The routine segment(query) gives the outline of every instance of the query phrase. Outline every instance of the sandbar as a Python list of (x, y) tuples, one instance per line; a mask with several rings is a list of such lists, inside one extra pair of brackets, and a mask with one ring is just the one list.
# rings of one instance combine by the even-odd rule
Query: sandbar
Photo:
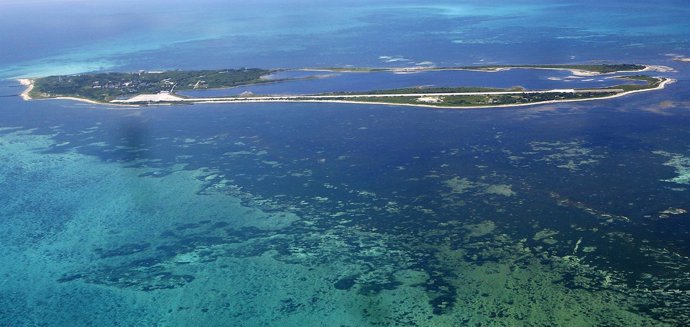
[(30, 79), (20, 79), (18, 80), (20, 84), (27, 87), (20, 95), (23, 100), (28, 101), (26, 100), (31, 100), (31, 96), (28, 94), (32, 91), (34, 87), (34, 81)]

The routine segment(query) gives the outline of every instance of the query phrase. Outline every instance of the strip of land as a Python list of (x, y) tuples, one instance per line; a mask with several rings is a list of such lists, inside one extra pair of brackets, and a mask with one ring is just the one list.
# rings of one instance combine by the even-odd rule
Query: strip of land
[(468, 71), (491, 72), (498, 72), (516, 69), (567, 70), (577, 76), (595, 76), (604, 74), (652, 71), (659, 71), (666, 72), (672, 69), (668, 67), (652, 65), (622, 64), (607, 64), (593, 65), (581, 64), (579, 65), (497, 65), (475, 66), (443, 67), (430, 67), (426, 66), (416, 67), (390, 68), (345, 67), (343, 68), (304, 68), (303, 71), (320, 71), (343, 72), (384, 72), (409, 73), (429, 71)]
[[(668, 79), (662, 79), (655, 87), (625, 90), (620, 88), (604, 89), (559, 89), (535, 91), (478, 92), (448, 93), (382, 94), (315, 95), (285, 96), (220, 97), (214, 98), (182, 98), (170, 99), (170, 94), (160, 94), (160, 103), (175, 103), (182, 104), (205, 103), (276, 103), (299, 102), (369, 104), (455, 109), (485, 108), (498, 107), (515, 107), (539, 104), (584, 101), (599, 100), (615, 98), (635, 93), (662, 89), (674, 80)], [(126, 100), (114, 100), (113, 103), (122, 104), (145, 104), (133, 99)]]
[(273, 83), (280, 81), (268, 77), (278, 70), (251, 69), (240, 69), (207, 70), (195, 71), (174, 71), (152, 72), (143, 71), (132, 73), (111, 72), (107, 73), (55, 76), (37, 78), (33, 80), (33, 88), (26, 94), (34, 99), (47, 98), (58, 98), (62, 97), (86, 99), (98, 102), (106, 103), (122, 97), (132, 97), (144, 94), (155, 94), (167, 91), (173, 93), (180, 90), (213, 89), (265, 83)]
[[(186, 97), (175, 94), (175, 90), (184, 90), (233, 87), (261, 83), (281, 81), (266, 77), (281, 70), (241, 69), (237, 70), (119, 73), (106, 73), (90, 75), (58, 76), (47, 77), (34, 80), (21, 80), (21, 84), (29, 86), (21, 95), (26, 100), (33, 98), (43, 99), (48, 98), (80, 100), (95, 103), (125, 105), (220, 103), (304, 102), (355, 103), (459, 109), (468, 108), (507, 107), (551, 103), (609, 99), (635, 93), (662, 89), (674, 80), (668, 78), (643, 75), (629, 75), (611, 76), (629, 82), (611, 87), (580, 89), (527, 90), (518, 87), (509, 89), (474, 87), (410, 88), (349, 93), (345, 92), (303, 95), (257, 96), (250, 94), (235, 96), (202, 98)], [(625, 65), (561, 65), (515, 66), (452, 67), (440, 68), (409, 68), (406, 72), (449, 70), (474, 70), (490, 72), (512, 69), (538, 69), (567, 70), (580, 75), (594, 75), (637, 72), (668, 71), (666, 67), (657, 66)], [(405, 70), (397, 69), (343, 68), (326, 68), (317, 71), (354, 72), (368, 72), (381, 71), (400, 72)]]

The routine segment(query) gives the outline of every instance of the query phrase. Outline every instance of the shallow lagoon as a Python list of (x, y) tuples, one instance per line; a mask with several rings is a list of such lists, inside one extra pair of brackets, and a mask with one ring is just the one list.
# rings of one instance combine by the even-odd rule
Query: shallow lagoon
[(569, 71), (549, 71), (530, 69), (516, 69), (499, 72), (456, 71), (433, 71), (409, 73), (379, 72), (336, 72), (320, 71), (314, 72), (292, 71), (284, 71), (271, 75), (271, 79), (282, 79), (297, 78), (301, 80), (285, 81), (260, 85), (252, 85), (225, 89), (181, 91), (180, 94), (193, 97), (212, 97), (238, 95), (244, 92), (250, 92), (254, 94), (314, 94), (334, 92), (352, 92), (417, 87), (457, 87), (461, 86), (507, 88), (519, 86), (532, 90), (563, 88), (599, 88), (621, 84), (630, 82), (613, 78), (609, 75), (605, 75), (589, 77), (575, 76)]

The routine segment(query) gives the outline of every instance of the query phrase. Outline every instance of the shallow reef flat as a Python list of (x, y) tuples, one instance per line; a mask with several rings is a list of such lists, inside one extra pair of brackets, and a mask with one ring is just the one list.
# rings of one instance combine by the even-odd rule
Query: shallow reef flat
[[(687, 280), (690, 272), (683, 227), (688, 222), (686, 185), (674, 178), (683, 174), (688, 149), (663, 142), (670, 138), (683, 139), (688, 131), (681, 115), (673, 118), (674, 128), (613, 130), (605, 127), (597, 130), (607, 137), (590, 138), (592, 114), (603, 127), (619, 122), (625, 115), (616, 112), (553, 110), (442, 112), (400, 108), (349, 110), (333, 105), (250, 105), (252, 110), (220, 110), (214, 105), (168, 110), (88, 110), (70, 105), (57, 109), (49, 102), (24, 102), (17, 98), (3, 100), (26, 105), (45, 121), (22, 120), (9, 116), (0, 132), (0, 198), (0, 243), (0, 271), (0, 323), (13, 326), (134, 325), (268, 325), (407, 326), (485, 325), (490, 326), (601, 326), (676, 326), (690, 314)], [(639, 111), (632, 126), (645, 126), (668, 116)]]
[[(296, 218), (290, 213), (269, 213), (243, 206), (240, 199), (214, 194), (196, 194), (203, 182), (199, 177), (200, 172), (176, 170), (163, 177), (147, 176), (152, 170), (125, 167), (116, 163), (104, 163), (93, 157), (72, 152), (45, 154), (61, 147), (46, 136), (32, 135), (32, 131), (12, 131), (0, 136), (1, 156), (7, 162), (0, 168), (1, 196), (6, 200), (0, 210), (3, 216), (1, 261), (6, 263), (1, 268), (3, 293), (0, 297), (3, 324), (15, 326), (48, 324), (53, 326), (86, 325), (112, 325), (116, 321), (125, 325), (156, 324), (164, 316), (154, 294), (140, 291), (179, 289), (205, 273), (197, 267), (189, 269), (174, 268), (178, 265), (187, 268), (198, 259), (184, 249), (196, 250), (194, 240), (186, 240), (167, 257), (146, 257), (147, 251), (164, 245), (156, 241), (166, 229), (181, 230), (194, 226), (211, 224), (215, 228), (254, 229), (262, 227), (268, 230), (288, 225)], [(202, 234), (201, 239), (207, 240), (210, 236)], [(141, 300), (144, 305), (133, 305)], [(162, 263), (156, 267), (150, 267), (155, 263)], [(173, 266), (163, 268), (163, 263)]]
[(662, 150), (652, 152), (655, 154), (664, 157), (668, 158), (668, 161), (664, 163), (665, 166), (669, 166), (674, 168), (676, 172), (677, 176), (670, 179), (666, 179), (665, 181), (670, 183), (674, 183), (682, 185), (690, 185), (690, 157), (685, 156), (681, 154), (670, 153)]

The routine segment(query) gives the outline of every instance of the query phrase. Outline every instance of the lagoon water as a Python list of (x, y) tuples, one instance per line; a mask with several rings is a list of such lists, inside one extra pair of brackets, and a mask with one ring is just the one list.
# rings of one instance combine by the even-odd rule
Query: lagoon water
[[(505, 1), (489, 7), (481, 2), (359, 1), (332, 3), (264, 0), (243, 4), (207, 0), (191, 2), (99, 2), (1, 2), (0, 29), (0, 46), (0, 85), (0, 326), (684, 326), (690, 315), (690, 64), (672, 61), (673, 56), (690, 56), (690, 8), (682, 1), (634, 4), (605, 1)], [(677, 71), (666, 75), (678, 80), (663, 90), (608, 100), (509, 109), (449, 110), (350, 104), (223, 104), (123, 109), (62, 100), (22, 101), (16, 77), (101, 70), (138, 70), (255, 67), (270, 68), (501, 64), (580, 63), (595, 61), (669, 65)], [(518, 70), (503, 73), (343, 74), (326, 78), (207, 92), (301, 93), (387, 87), (477, 85), (539, 88), (611, 85), (609, 80), (566, 79), (566, 72)]]
[(278, 72), (269, 77), (276, 79), (283, 79), (292, 78), (297, 80), (285, 81), (278, 83), (259, 84), (222, 89), (181, 91), (179, 94), (192, 97), (213, 97), (239, 95), (246, 91), (257, 95), (298, 94), (316, 94), (334, 92), (362, 92), (374, 90), (382, 90), (402, 88), (435, 87), (481, 86), (499, 88), (508, 88), (520, 86), (530, 90), (542, 90), (562, 88), (598, 88), (612, 86), (630, 82), (608, 76), (591, 77), (575, 76), (570, 71), (549, 71), (530, 69), (515, 69), (496, 73), (471, 71), (430, 71), (409, 73), (383, 72), (342, 72), (338, 73), (325, 71), (313, 72), (307, 75), (302, 71), (295, 71), (291, 70)]

